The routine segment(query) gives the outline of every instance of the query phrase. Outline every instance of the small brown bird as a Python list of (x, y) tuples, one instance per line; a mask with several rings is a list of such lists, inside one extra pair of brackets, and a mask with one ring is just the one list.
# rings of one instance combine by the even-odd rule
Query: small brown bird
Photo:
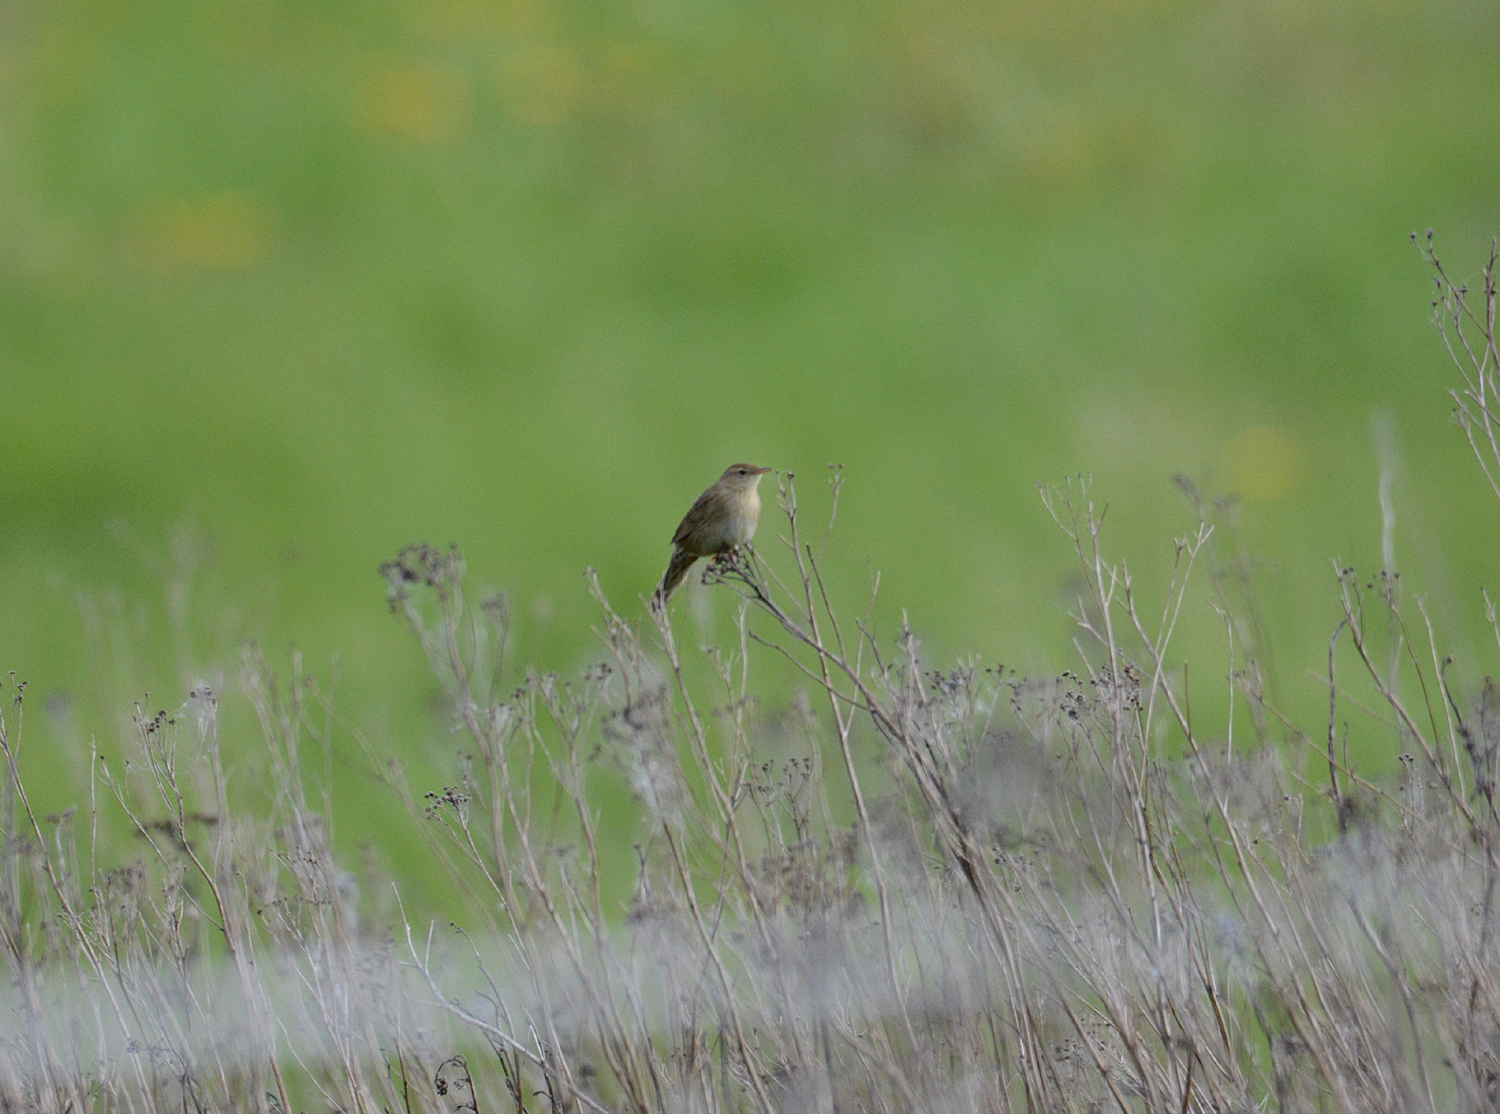
[(761, 508), (757, 487), (761, 477), (773, 469), (740, 463), (730, 466), (714, 485), (700, 495), (681, 522), (672, 539), (675, 551), (655, 596), (655, 602), (665, 603), (681, 583), (696, 560), (733, 551), (750, 541), (755, 532)]

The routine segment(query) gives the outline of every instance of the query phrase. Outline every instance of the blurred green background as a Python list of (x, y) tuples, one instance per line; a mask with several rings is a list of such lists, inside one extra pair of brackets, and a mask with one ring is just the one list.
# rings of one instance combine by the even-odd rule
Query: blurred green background
[[(879, 569), (887, 633), (906, 609), (937, 667), (970, 653), (1028, 672), (1073, 667), (1069, 549), (1039, 503), (1035, 485), (1090, 471), (1115, 553), (1130, 560), (1153, 607), (1190, 509), (1171, 477), (1240, 496), (1238, 548), (1249, 552), (1286, 701), (1316, 729), (1327, 699), (1316, 680), (1338, 612), (1333, 561), (1380, 569), (1379, 443), (1396, 470), (1397, 556), (1410, 592), (1425, 592), (1467, 684), (1492, 668), (1478, 587), (1494, 587), (1497, 510), (1449, 416), (1453, 372), (1430, 321), (1431, 273), (1406, 235), (1430, 226), (1453, 274), (1475, 276), (1500, 225), (1500, 7), (1489, 0), (1071, 0), (872, 2), (424, 0), (370, 4), (130, 0), (13, 0), (0, 15), (0, 665), (30, 682), (28, 741), (44, 808), (76, 799), (89, 734), (117, 754), (119, 713), (143, 693), (170, 710), (195, 680), (233, 675), (242, 639), (258, 638), (277, 662), (295, 644), (313, 674), (337, 672), (340, 709), (387, 745), (408, 752), (445, 733), (415, 647), (387, 611), (376, 567), (409, 541), (461, 544), (475, 584), (511, 594), (516, 659), (571, 673), (599, 655), (585, 567), (629, 616), (663, 571), (673, 528), (695, 495), (740, 458), (795, 471), (810, 521), (827, 514), (827, 464), (847, 469), (829, 574), (851, 604)], [(1208, 704), (1229, 666), (1220, 622), (1199, 600), (1183, 632)], [(677, 606), (689, 642), (725, 638), (731, 601), (696, 587)], [(767, 514), (760, 549), (775, 550), (776, 518)], [(355, 808), (345, 832), (375, 824)]]

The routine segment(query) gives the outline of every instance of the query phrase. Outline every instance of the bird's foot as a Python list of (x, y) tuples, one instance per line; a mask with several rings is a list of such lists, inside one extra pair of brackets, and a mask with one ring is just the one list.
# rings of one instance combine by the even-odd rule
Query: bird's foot
[(739, 558), (739, 550), (732, 549), (719, 552), (711, 556), (704, 566), (701, 581), (705, 585), (721, 584), (729, 574), (743, 573)]
[(749, 567), (749, 557), (750, 551), (747, 546), (740, 546), (720, 552), (713, 557), (710, 563), (710, 567), (716, 576), (721, 577), (728, 573), (737, 573), (743, 575)]

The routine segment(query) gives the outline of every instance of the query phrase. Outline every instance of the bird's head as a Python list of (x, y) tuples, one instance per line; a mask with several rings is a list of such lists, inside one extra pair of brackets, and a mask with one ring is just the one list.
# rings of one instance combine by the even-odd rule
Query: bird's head
[(761, 476), (772, 471), (770, 468), (741, 463), (730, 466), (719, 479), (719, 484), (736, 490), (752, 490), (757, 487)]

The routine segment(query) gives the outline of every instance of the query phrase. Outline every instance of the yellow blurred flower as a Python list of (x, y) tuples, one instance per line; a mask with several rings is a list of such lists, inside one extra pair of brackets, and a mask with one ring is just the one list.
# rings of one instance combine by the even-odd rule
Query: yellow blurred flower
[(130, 247), (148, 269), (169, 273), (189, 269), (216, 271), (243, 271), (256, 265), (268, 255), (273, 241), (273, 221), (269, 211), (240, 192), (226, 192), (204, 197), (181, 199), (158, 206), (143, 217), (140, 230)]
[(364, 129), (378, 134), (393, 135), (412, 142), (429, 145), (443, 143), (464, 135), (470, 127), (473, 97), (468, 77), (457, 68), (432, 61), (400, 60), (379, 64), (357, 85), (354, 104), (355, 118)]
[(1296, 488), (1305, 469), (1305, 453), (1299, 442), (1285, 430), (1276, 426), (1258, 426), (1242, 430), (1230, 439), (1224, 450), (1224, 468), (1230, 489), (1248, 502), (1270, 502), (1286, 497)]
[(535, 43), (513, 52), (506, 62), (503, 73), (503, 90), (508, 107), (521, 122), (542, 126), (560, 123), (576, 108), (581, 87), (579, 64), (573, 52), (553, 44)]

